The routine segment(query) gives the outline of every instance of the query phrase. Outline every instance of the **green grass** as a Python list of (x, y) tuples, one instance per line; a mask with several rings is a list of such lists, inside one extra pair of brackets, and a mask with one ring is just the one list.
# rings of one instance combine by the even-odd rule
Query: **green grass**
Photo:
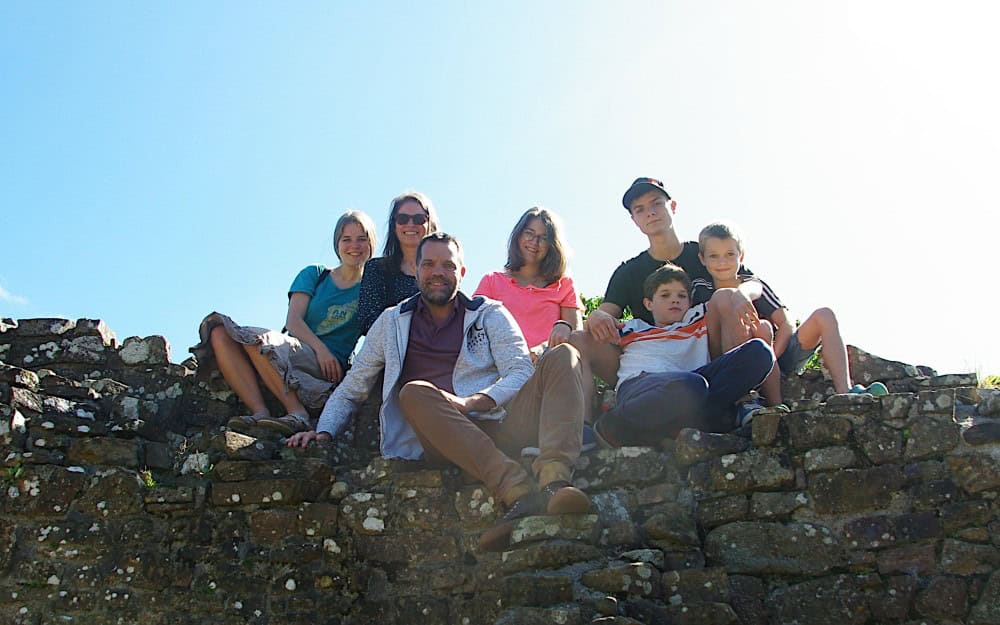
[(139, 475), (144, 487), (148, 489), (154, 489), (158, 484), (153, 476), (152, 471), (147, 468), (139, 472)]
[(1000, 389), (1000, 375), (996, 375), (992, 375), (980, 376), (979, 381), (979, 387), (982, 388), (996, 389)]

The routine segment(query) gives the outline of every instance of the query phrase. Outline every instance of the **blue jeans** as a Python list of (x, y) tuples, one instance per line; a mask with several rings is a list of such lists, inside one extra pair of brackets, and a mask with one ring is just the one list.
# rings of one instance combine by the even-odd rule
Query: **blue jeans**
[(624, 445), (651, 445), (666, 437), (675, 437), (680, 430), (688, 427), (710, 432), (727, 432), (735, 427), (735, 402), (761, 383), (770, 371), (775, 361), (774, 353), (769, 345), (761, 339), (753, 339), (720, 356), (706, 365), (690, 372), (678, 371), (655, 373), (643, 373), (622, 383), (618, 391), (616, 405), (601, 420), (601, 429)]

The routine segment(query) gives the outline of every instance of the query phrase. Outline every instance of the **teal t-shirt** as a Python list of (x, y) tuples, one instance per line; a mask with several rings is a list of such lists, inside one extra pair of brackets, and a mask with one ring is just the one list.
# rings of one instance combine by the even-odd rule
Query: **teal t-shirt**
[(342, 364), (346, 363), (356, 344), (359, 334), (357, 315), (360, 282), (347, 289), (340, 289), (328, 275), (318, 286), (317, 281), (326, 267), (320, 265), (310, 265), (301, 270), (294, 280), (289, 290), (289, 297), (294, 293), (305, 293), (311, 297), (304, 319), (306, 324)]

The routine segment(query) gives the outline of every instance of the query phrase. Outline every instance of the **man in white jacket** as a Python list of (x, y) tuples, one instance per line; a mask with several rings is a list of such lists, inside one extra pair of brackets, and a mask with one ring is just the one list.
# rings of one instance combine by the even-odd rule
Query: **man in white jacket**
[[(589, 498), (570, 483), (572, 468), (580, 452), (584, 410), (583, 375), (578, 351), (567, 343), (549, 350), (533, 368), (525, 341), (514, 319), (499, 302), (480, 297), (470, 299), (457, 290), (465, 271), (460, 243), (448, 234), (435, 233), (425, 238), (418, 248), (416, 269), (419, 294), (384, 312), (374, 323), (348, 374), (327, 401), (315, 432), (300, 433), (289, 440), (289, 446), (306, 445), (310, 439), (330, 440), (342, 431), (384, 368), (383, 404), (380, 413), (382, 456), (452, 462), (483, 482), (507, 507), (507, 514), (480, 538), (480, 547), (488, 551), (506, 548), (515, 520), (529, 515), (583, 513), (589, 509)], [(530, 476), (516, 459), (522, 447), (537, 446), (540, 450)]]

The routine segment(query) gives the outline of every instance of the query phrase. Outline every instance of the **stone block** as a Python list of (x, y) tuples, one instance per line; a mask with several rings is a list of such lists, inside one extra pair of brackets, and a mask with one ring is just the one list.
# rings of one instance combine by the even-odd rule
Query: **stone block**
[(904, 457), (906, 461), (913, 461), (933, 457), (941, 456), (956, 447), (960, 441), (960, 427), (949, 417), (925, 415), (911, 420), (906, 431), (906, 442)]
[(914, 576), (889, 576), (881, 586), (867, 589), (868, 602), (872, 615), (873, 621), (877, 623), (902, 621), (908, 614), (918, 587), (918, 581)]
[(969, 625), (1000, 625), (1000, 571), (993, 571), (990, 576), (978, 599), (970, 612), (968, 621)]
[(787, 518), (796, 510), (808, 504), (809, 500), (805, 492), (756, 492), (751, 495), (750, 508), (750, 517), (754, 519), (780, 519)]
[(952, 533), (960, 529), (975, 526), (984, 526), (989, 523), (993, 515), (987, 502), (983, 501), (965, 501), (963, 502), (948, 503), (940, 506), (939, 514), (945, 533)]
[(878, 422), (869, 421), (855, 426), (854, 431), (855, 438), (867, 458), (874, 464), (881, 464), (897, 462), (902, 458), (903, 450), (903, 435), (901, 431)]
[(507, 577), (503, 580), (504, 586), (504, 597), (508, 605), (531, 606), (546, 606), (573, 601), (573, 577), (562, 574), (545, 574), (521, 573)]
[(975, 494), (1000, 487), (1000, 460), (990, 455), (980, 454), (968, 454), (956, 456), (948, 456), (946, 460), (949, 469), (960, 487), (968, 493)]
[(454, 506), (463, 527), (467, 529), (482, 528), (492, 524), (498, 516), (498, 503), (482, 485), (464, 487), (456, 493)]
[(665, 504), (656, 509), (654, 513), (650, 515), (642, 526), (646, 534), (660, 544), (670, 544), (675, 548), (696, 547), (700, 546), (697, 526), (692, 510), (688, 507), (678, 504)]
[(744, 438), (728, 434), (722, 434), (703, 432), (697, 429), (685, 428), (678, 433), (675, 446), (675, 460), (682, 466), (687, 466), (716, 457), (745, 451), (749, 446), (749, 441)]
[(708, 462), (710, 487), (721, 493), (737, 493), (755, 490), (776, 490), (793, 487), (795, 482), (795, 475), (786, 456), (779, 451), (752, 449), (744, 453), (727, 455)]
[(852, 424), (850, 420), (840, 417), (819, 415), (812, 413), (805, 412), (801, 413), (792, 413), (784, 416), (784, 421), (787, 425), (789, 433), (789, 443), (796, 450), (808, 450), (823, 447), (840, 445), (848, 442), (852, 428)]
[(897, 465), (880, 465), (869, 469), (847, 469), (840, 472), (814, 475), (810, 477), (809, 493), (816, 511), (821, 514), (839, 514), (865, 511), (883, 507), (889, 504), (893, 496), (904, 484), (903, 473)]
[(807, 472), (815, 472), (828, 471), (854, 467), (858, 466), (858, 460), (854, 452), (850, 447), (842, 446), (835, 446), (809, 450), (803, 455), (803, 466)]
[(216, 506), (239, 506), (264, 504), (295, 505), (304, 501), (314, 501), (322, 491), (323, 485), (315, 483), (306, 482), (296, 479), (264, 479), (239, 482), (213, 482), (211, 492), (211, 503)]
[(600, 528), (597, 515), (588, 515), (534, 516), (526, 517), (517, 521), (511, 535), (511, 544), (516, 545), (533, 542), (556, 539), (575, 540), (595, 544)]
[(83, 438), (74, 440), (68, 449), (66, 457), (69, 463), (79, 465), (109, 465), (130, 468), (138, 468), (142, 449), (141, 442), (135, 439), (123, 439), (107, 437), (96, 437), (94, 438)]
[(170, 349), (168, 341), (162, 336), (150, 336), (145, 338), (135, 337), (127, 337), (117, 353), (124, 364), (129, 366), (142, 365), (166, 365), (170, 363)]
[(737, 521), (748, 520), (749, 503), (745, 494), (739, 494), (715, 499), (699, 501), (697, 511), (698, 521), (703, 527), (710, 528)]
[(912, 575), (926, 575), (937, 571), (936, 548), (936, 543), (930, 542), (887, 549), (878, 553), (877, 564), (879, 572), (883, 575), (903, 574)]
[(579, 461), (574, 483), (589, 492), (625, 487), (631, 488), (662, 482), (678, 482), (680, 478), (669, 457), (654, 449), (643, 447), (624, 447), (616, 449), (603, 449), (597, 452), (582, 456)]
[(757, 522), (738, 522), (713, 529), (705, 538), (705, 552), (710, 563), (722, 566), (731, 574), (766, 575), (822, 575), (843, 564), (845, 560), (844, 550), (838, 539), (827, 528), (809, 523), (794, 523), (788, 524)]
[(32, 371), (9, 365), (0, 361), (0, 382), (27, 389), (33, 391), (39, 390), (40, 381), (38, 375)]
[(554, 540), (529, 544), (524, 548), (503, 552), (501, 568), (505, 574), (511, 574), (527, 570), (553, 569), (575, 563), (587, 562), (602, 559), (603, 555), (601, 551), (594, 546), (577, 542), (561, 540)]
[(437, 562), (448, 562), (457, 563), (462, 555), (455, 538), (448, 536), (441, 536), (423, 532), (407, 532), (388, 535), (360, 534), (355, 537), (355, 543), (358, 554), (364, 560), (382, 565), (394, 565)]
[(73, 320), (61, 318), (33, 318), (31, 319), (23, 319), (17, 320), (16, 325), (12, 328), (8, 329), (5, 333), (18, 338), (52, 336), (61, 336), (72, 331), (77, 326)]
[(862, 625), (868, 621), (870, 614), (862, 589), (853, 577), (845, 575), (837, 575), (809, 581), (775, 590), (769, 597), (769, 607), (772, 617), (772, 622), (789, 623), (808, 623), (812, 625)]
[(660, 573), (655, 567), (645, 563), (629, 563), (627, 564), (610, 566), (606, 568), (589, 571), (583, 574), (581, 580), (584, 585), (599, 591), (607, 593), (621, 593), (645, 597), (654, 597), (659, 596), (661, 588)]
[(949, 577), (939, 576), (931, 579), (925, 588), (918, 593), (914, 604), (917, 612), (921, 616), (945, 620), (952, 619), (961, 621), (967, 613), (968, 589), (965, 581), (956, 577)]
[(397, 487), (392, 498), (394, 509), (391, 517), (397, 529), (434, 530), (451, 525), (457, 520), (457, 513), (447, 500), (443, 489), (422, 487), (415, 488), (407, 487)]
[(920, 391), (917, 396), (916, 406), (920, 413), (927, 415), (936, 414), (950, 417), (954, 415), (955, 403), (955, 393), (954, 389), (936, 389), (932, 390)]
[(751, 424), (753, 446), (759, 448), (772, 446), (777, 442), (781, 431), (781, 426), (783, 422), (783, 415), (776, 412), (768, 412), (755, 417)]
[(989, 574), (1000, 567), (1000, 550), (990, 545), (970, 543), (951, 539), (947, 539), (942, 543), (941, 560), (941, 568), (943, 572), (954, 575), (978, 575)]
[(389, 515), (389, 507), (385, 495), (378, 493), (361, 492), (350, 495), (341, 501), (339, 515), (342, 522), (352, 531), (359, 534), (377, 535), (385, 533)]
[(495, 620), (494, 625), (550, 625), (554, 623), (561, 625), (582, 625), (584, 621), (579, 606), (570, 605), (547, 608), (531, 607), (524, 607), (512, 608), (505, 611)]
[(664, 572), (661, 578), (662, 589), (661, 594), (665, 602), (675, 605), (695, 605), (707, 603), (726, 603), (730, 601), (729, 579), (725, 569), (720, 567)]
[(963, 430), (961, 434), (962, 438), (966, 444), (974, 446), (991, 445), (995, 445), (1000, 442), (1000, 422), (992, 421), (983, 421), (975, 424)]

